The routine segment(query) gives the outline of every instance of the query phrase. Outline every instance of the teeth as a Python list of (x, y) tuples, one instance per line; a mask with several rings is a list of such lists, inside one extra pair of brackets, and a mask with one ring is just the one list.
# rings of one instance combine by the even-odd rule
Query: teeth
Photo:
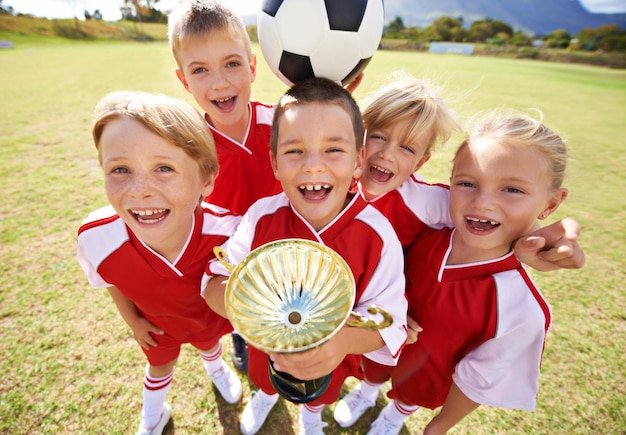
[(326, 184), (322, 185), (318, 184), (314, 185), (308, 185), (300, 187), (301, 190), (316, 191), (318, 191), (324, 188), (325, 189), (331, 188), (330, 187), (330, 185)]
[(232, 97), (229, 97), (227, 98), (214, 100), (220, 103), (226, 102), (232, 99)]
[(161, 213), (165, 211), (165, 209), (155, 209), (153, 210), (131, 210), (132, 213), (141, 216), (151, 216), (155, 214)]
[(489, 223), (492, 225), (496, 225), (499, 223), (495, 221), (493, 221), (480, 219), (468, 217), (467, 220), (476, 222), (485, 223)]
[(391, 174), (391, 171), (389, 171), (381, 167), (374, 165), (372, 165), (372, 167), (379, 171), (387, 174)]

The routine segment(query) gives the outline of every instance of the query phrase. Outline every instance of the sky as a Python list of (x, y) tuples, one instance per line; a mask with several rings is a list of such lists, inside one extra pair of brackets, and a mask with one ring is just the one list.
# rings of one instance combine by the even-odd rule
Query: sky
[[(51, 18), (72, 18), (76, 16), (80, 18), (84, 18), (84, 11), (86, 10), (92, 13), (98, 8), (101, 12), (105, 21), (115, 21), (121, 18), (120, 7), (124, 5), (124, 0), (2, 0), (3, 7), (12, 6), (16, 12), (28, 14), (32, 14), (36, 16)], [(256, 14), (263, 0), (222, 0), (222, 3), (242, 15)], [(178, 0), (160, 0), (155, 6), (162, 10), (166, 11), (170, 9), (176, 4)]]
[[(120, 7), (124, 4), (123, 0), (2, 0), (3, 7), (12, 6), (16, 12), (32, 14), (36, 16), (44, 16), (48, 18), (68, 18), (77, 17), (82, 18), (85, 10), (92, 13), (98, 8), (106, 21), (115, 21), (121, 18)], [(626, 13), (626, 0), (580, 0), (583, 6), (590, 12), (603, 13)], [(222, 0), (224, 4), (242, 15), (256, 14), (263, 0)], [(160, 0), (156, 5), (160, 10), (168, 11), (178, 0)]]

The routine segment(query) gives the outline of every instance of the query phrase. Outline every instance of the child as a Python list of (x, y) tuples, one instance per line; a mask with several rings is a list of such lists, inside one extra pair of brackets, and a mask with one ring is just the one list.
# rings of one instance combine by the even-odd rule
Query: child
[[(168, 17), (168, 30), (170, 47), (178, 66), (176, 74), (181, 83), (205, 112), (205, 119), (215, 139), (220, 171), (215, 181), (215, 188), (206, 201), (242, 215), (255, 200), (281, 192), (280, 184), (273, 175), (269, 159), (269, 140), (274, 107), (251, 100), (251, 86), (256, 76), (256, 56), (252, 53), (250, 40), (243, 21), (237, 14), (214, 0), (181, 0)], [(235, 331), (232, 335), (233, 346), (232, 361), (240, 371), (247, 371), (247, 344)]]
[[(445, 105), (437, 88), (431, 83), (403, 73), (378, 90), (367, 100), (363, 115), (366, 128), (366, 154), (363, 174), (359, 182), (359, 189), (366, 198), (391, 221), (404, 247), (408, 248), (428, 226), (438, 228), (452, 225), (449, 213), (449, 191), (446, 185), (425, 183), (414, 173), (428, 161), (435, 146), (448, 140), (450, 136), (460, 130), (456, 117)], [(578, 268), (584, 264), (584, 256), (577, 243), (578, 224), (570, 219), (550, 225), (522, 238), (516, 245), (516, 254), (522, 261), (536, 269), (545, 271), (560, 267)], [(368, 408), (374, 406), (380, 385), (371, 382), (365, 372), (365, 378), (354, 390), (339, 401), (334, 412), (335, 421), (343, 427), (351, 426)], [(407, 319), (409, 328), (409, 340), (414, 340), (420, 328), (412, 319)], [(544, 252), (544, 239), (548, 246), (555, 245), (549, 252)]]
[(137, 434), (160, 434), (169, 420), (171, 409), (165, 398), (171, 384), (175, 364), (183, 343), (190, 343), (198, 349), (206, 371), (224, 399), (232, 405), (241, 399), (242, 387), (238, 377), (221, 358), (220, 337), (233, 330), (230, 323), (210, 309), (198, 294), (198, 287), (207, 261), (213, 257), (213, 247), (222, 244), (234, 231), (241, 218), (227, 214), (222, 214), (200, 205), (201, 199), (211, 193), (218, 167), (213, 141), (201, 115), (185, 102), (161, 95), (132, 92), (114, 92), (104, 97), (96, 106), (93, 136), (104, 175), (106, 194), (111, 205), (92, 213), (78, 230), (78, 261), (94, 287), (106, 287), (148, 360), (144, 378), (142, 418)]
[[(271, 355), (276, 370), (288, 373), (299, 379), (314, 379), (332, 372), (332, 383), (321, 397), (301, 407), (299, 423), (301, 433), (320, 434), (326, 423), (322, 422), (321, 413), (325, 405), (335, 402), (345, 379), (349, 376), (361, 377), (359, 370), (359, 356), (363, 354), (381, 364), (393, 364), (406, 338), (406, 301), (404, 296), (403, 257), (402, 248), (389, 222), (359, 195), (349, 192), (353, 181), (361, 175), (363, 126), (359, 108), (350, 93), (331, 81), (323, 79), (311, 79), (297, 84), (280, 99), (274, 117), (271, 141), (271, 157), (274, 173), (281, 182), (284, 193), (258, 201), (245, 214), (235, 234), (225, 246), (230, 262), (237, 263), (249, 252), (267, 242), (294, 237), (317, 241), (337, 251), (348, 263), (355, 277), (358, 292), (354, 310), (366, 316), (366, 308), (375, 303), (391, 314), (394, 319), (394, 325), (378, 331), (344, 327), (327, 342), (315, 349), (300, 353)], [(249, 377), (259, 389), (247, 404), (241, 418), (241, 432), (252, 435), (259, 430), (278, 398), (269, 380), (267, 354), (250, 347)], [(208, 304), (220, 314), (226, 315), (224, 304), (224, 280), (213, 275), (229, 275), (226, 270), (217, 260), (209, 263), (207, 275), (203, 280), (203, 292)]]
[(532, 411), (535, 406), (540, 365), (545, 336), (551, 321), (550, 308), (511, 249), (512, 242), (531, 230), (537, 219), (542, 220), (554, 212), (567, 196), (567, 190), (561, 187), (566, 163), (566, 147), (559, 136), (532, 117), (512, 112), (494, 111), (483, 118), (458, 149), (454, 158), (450, 189), (450, 213), (455, 228), (426, 229), (406, 253), (407, 296), (409, 300), (409, 314), (423, 329), (415, 343), (404, 347), (397, 367), (386, 367), (365, 362), (368, 380), (381, 383), (391, 376), (392, 388), (388, 394), (393, 401), (386, 406), (371, 427), (370, 434), (399, 434), (404, 420), (422, 406), (433, 409), (442, 406), (440, 413), (425, 428), (425, 434), (443, 434), (481, 404)]
[[(447, 185), (424, 183), (416, 173), (429, 159), (436, 145), (444, 143), (454, 134), (460, 132), (456, 115), (447, 108), (440, 95), (440, 91), (434, 84), (424, 80), (419, 80), (406, 73), (396, 75), (387, 85), (379, 89), (366, 100), (363, 115), (366, 131), (366, 154), (363, 174), (359, 182), (359, 189), (366, 199), (386, 216), (394, 227), (404, 247), (409, 246), (426, 226), (437, 227), (452, 225), (449, 215), (449, 194)], [(580, 268), (584, 263), (584, 254), (575, 241), (580, 229), (577, 222), (572, 219), (566, 219), (538, 230), (516, 242), (516, 254), (524, 262), (537, 270), (546, 271), (562, 268)]]
[(359, 181), (359, 188), (365, 198), (384, 214), (392, 223), (403, 246), (408, 247), (427, 226), (451, 225), (449, 214), (447, 186), (427, 184), (415, 174), (430, 158), (437, 143), (445, 143), (453, 134), (461, 131), (454, 114), (445, 105), (439, 94), (440, 90), (427, 80), (419, 80), (407, 74), (400, 74), (395, 79), (375, 92), (366, 102), (363, 116), (366, 129), (366, 152), (363, 175)]
[(252, 53), (250, 40), (242, 20), (237, 14), (213, 0), (182, 0), (168, 17), (168, 30), (171, 49), (178, 66), (176, 74), (181, 83), (205, 112), (204, 117), (215, 139), (220, 171), (215, 183), (215, 188), (206, 201), (225, 208), (237, 214), (244, 214), (250, 205), (262, 197), (273, 195), (281, 191), (280, 183), (275, 179), (269, 160), (269, 140), (274, 107), (255, 101), (251, 101), (251, 86), (256, 76), (256, 56)]

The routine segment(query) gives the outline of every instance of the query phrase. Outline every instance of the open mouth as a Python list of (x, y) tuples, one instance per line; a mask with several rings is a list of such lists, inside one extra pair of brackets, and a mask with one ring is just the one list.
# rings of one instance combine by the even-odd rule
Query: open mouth
[(466, 217), (466, 221), (471, 228), (478, 231), (487, 231), (496, 228), (501, 224), (498, 222), (489, 220), (474, 218)]
[(231, 109), (235, 106), (237, 97), (227, 97), (229, 98), (218, 99), (216, 100), (212, 100), (212, 103), (216, 106), (221, 110), (226, 111)]
[(311, 184), (307, 185), (299, 186), (300, 193), (308, 200), (319, 200), (325, 198), (329, 194), (332, 189), (332, 186), (325, 184)]
[(148, 209), (146, 210), (130, 210), (130, 211), (138, 222), (144, 224), (153, 224), (162, 221), (169, 213), (169, 209)]
[(388, 182), (392, 178), (394, 174), (390, 171), (383, 168), (372, 164), (369, 168), (369, 174), (371, 179), (378, 182), (383, 183)]

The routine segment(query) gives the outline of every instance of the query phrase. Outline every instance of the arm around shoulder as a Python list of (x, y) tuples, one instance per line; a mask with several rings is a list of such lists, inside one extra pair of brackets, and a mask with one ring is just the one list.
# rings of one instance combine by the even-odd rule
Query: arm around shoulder
[(539, 271), (545, 272), (560, 269), (577, 269), (582, 268), (585, 262), (585, 255), (577, 240), (581, 230), (579, 223), (574, 218), (566, 218), (551, 224), (537, 229), (517, 240), (514, 244), (515, 254), (523, 263)]

